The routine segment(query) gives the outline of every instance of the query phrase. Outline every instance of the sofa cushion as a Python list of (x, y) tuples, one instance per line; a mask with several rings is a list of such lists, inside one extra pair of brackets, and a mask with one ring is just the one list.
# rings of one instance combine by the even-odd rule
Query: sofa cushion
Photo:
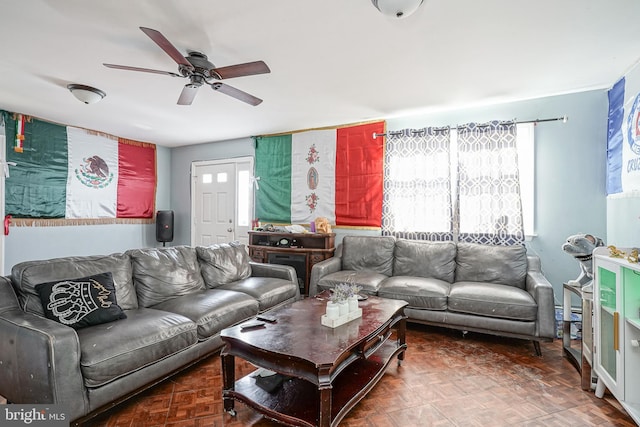
[(434, 278), (430, 278), (406, 276), (393, 276), (383, 281), (378, 292), (379, 297), (401, 300), (408, 302), (408, 307), (421, 309), (436, 310), (447, 310), (447, 297), (449, 292), (450, 286), (449, 282)]
[(205, 289), (205, 285), (201, 275), (195, 248), (184, 246), (174, 246), (176, 247), (138, 249), (127, 251), (132, 260), (134, 283), (138, 298), (138, 302), (141, 307), (150, 307), (179, 296)]
[(131, 259), (127, 254), (112, 254), (107, 255), (68, 257), (23, 262), (14, 265), (11, 271), (12, 281), (17, 291), (17, 295), (22, 308), (28, 312), (44, 316), (44, 311), (39, 296), (35, 290), (35, 286), (42, 283), (89, 276), (106, 272), (111, 272), (114, 283), (118, 304), (123, 310), (138, 308), (138, 303), (133, 283)]
[(341, 270), (327, 275), (320, 279), (317, 286), (318, 293), (327, 290), (335, 288), (335, 286), (341, 283), (351, 283), (359, 285), (362, 287), (361, 293), (372, 295), (377, 295), (380, 285), (389, 276), (368, 270), (357, 271), (351, 270)]
[(527, 272), (527, 259), (526, 248), (522, 245), (507, 246), (485, 245), (470, 243), (458, 243), (456, 262), (456, 269), (455, 282), (468, 281), (503, 284), (524, 289)]
[(278, 278), (266, 277), (250, 277), (248, 278), (221, 286), (216, 289), (226, 289), (244, 293), (258, 301), (260, 312), (265, 311), (279, 304), (296, 297), (299, 292), (297, 283), (291, 281)]
[(200, 263), (201, 271), (205, 283), (208, 288), (214, 288), (218, 286), (247, 278), (251, 275), (250, 259), (244, 245), (235, 243), (229, 244), (217, 244), (206, 247), (200, 246), (196, 247), (197, 256)]
[(111, 273), (103, 273), (87, 277), (39, 284), (35, 288), (40, 297), (46, 317), (68, 326), (78, 329), (85, 327), (110, 322), (127, 317), (117, 303), (114, 285)]
[(465, 281), (452, 284), (448, 301), (448, 307), (450, 311), (489, 317), (523, 321), (534, 321), (537, 317), (537, 303), (529, 293), (517, 287), (497, 284)]
[(452, 283), (455, 277), (456, 259), (456, 244), (453, 242), (438, 242), (422, 241), (399, 239), (395, 245), (393, 271), (393, 276), (413, 276), (418, 277), (433, 278)]
[(345, 236), (342, 241), (342, 269), (358, 271), (369, 270), (387, 276), (391, 276), (393, 268), (393, 256), (395, 244), (395, 238), (391, 236)]
[(86, 387), (97, 387), (135, 371), (185, 349), (197, 342), (197, 328), (195, 323), (182, 315), (151, 309), (141, 308), (139, 309), (126, 311), (127, 318), (119, 321), (84, 328), (77, 331), (81, 352), (80, 366)]
[(218, 333), (223, 329), (253, 316), (259, 312), (258, 303), (255, 299), (241, 292), (216, 289), (208, 289), (171, 299), (152, 308), (182, 315), (192, 320), (197, 326), (198, 340), (204, 340)]

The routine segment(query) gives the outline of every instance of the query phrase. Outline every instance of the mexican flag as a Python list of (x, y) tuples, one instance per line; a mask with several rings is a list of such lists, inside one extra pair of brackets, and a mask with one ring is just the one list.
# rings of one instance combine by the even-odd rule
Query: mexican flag
[(65, 218), (94, 218), (115, 217), (117, 212), (118, 155), (118, 139), (95, 133), (90, 133), (83, 129), (67, 127), (68, 161), (65, 214)]
[[(15, 162), (5, 183), (5, 212), (17, 218), (65, 218), (70, 219), (129, 218), (152, 218), (155, 212), (156, 162), (155, 145), (120, 138), (79, 128), (63, 126), (35, 119), (24, 122), (22, 152), (7, 147), (7, 161)], [(14, 135), (17, 130), (16, 121), (12, 114), (4, 112), (6, 135)]]
[(384, 133), (384, 121), (369, 124), (326, 130), (314, 130), (284, 135), (256, 138), (255, 175), (258, 180), (258, 189), (256, 193), (256, 215), (262, 223), (269, 222), (295, 224), (307, 224), (319, 217), (325, 217), (333, 224), (339, 225), (380, 227), (382, 208), (383, 138), (373, 138), (373, 133)]

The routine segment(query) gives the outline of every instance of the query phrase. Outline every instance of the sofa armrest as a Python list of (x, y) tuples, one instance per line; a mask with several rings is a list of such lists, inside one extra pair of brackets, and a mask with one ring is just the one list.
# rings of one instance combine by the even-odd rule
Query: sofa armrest
[(313, 265), (311, 272), (309, 286), (309, 296), (315, 296), (318, 292), (318, 284), (321, 278), (327, 275), (342, 270), (342, 262), (341, 257), (335, 256), (324, 260)]
[(19, 307), (17, 299), (11, 284), (6, 278), (0, 277), (0, 343), (0, 394), (13, 403), (25, 403), (36, 404), (53, 403), (62, 405), (72, 419), (84, 415), (88, 410), (88, 400), (80, 368), (80, 348), (78, 338), (74, 329), (37, 315), (25, 312)]
[(528, 271), (526, 278), (526, 289), (536, 301), (538, 307), (537, 318), (537, 337), (553, 339), (555, 336), (555, 304), (553, 288), (551, 284), (541, 272), (537, 271)]
[(267, 277), (278, 278), (291, 281), (298, 284), (297, 274), (295, 268), (291, 266), (278, 264), (270, 264), (264, 263), (250, 262), (253, 277)]

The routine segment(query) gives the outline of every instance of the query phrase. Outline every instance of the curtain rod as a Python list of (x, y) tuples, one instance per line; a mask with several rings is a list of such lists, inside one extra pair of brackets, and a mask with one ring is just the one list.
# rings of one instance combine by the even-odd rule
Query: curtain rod
[[(568, 120), (568, 116), (566, 115), (560, 117), (540, 119), (522, 121), (516, 121), (515, 124), (522, 124), (533, 123), (535, 124), (545, 122), (557, 121), (561, 121), (565, 124)], [(373, 132), (373, 139), (378, 139), (376, 138), (380, 136), (397, 135), (403, 132), (401, 131), (394, 131), (396, 132), (390, 131), (392, 132), (378, 133)], [(421, 132), (421, 130), (411, 130), (412, 133), (417, 133)], [(459, 129), (463, 126), (456, 126), (455, 129)], [(447, 127), (435, 128), (438, 129), (445, 129), (449, 127)]]

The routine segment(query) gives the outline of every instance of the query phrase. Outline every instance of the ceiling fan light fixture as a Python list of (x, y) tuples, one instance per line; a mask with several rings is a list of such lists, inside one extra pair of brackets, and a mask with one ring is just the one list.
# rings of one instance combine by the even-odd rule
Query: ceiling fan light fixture
[(420, 7), (424, 0), (371, 0), (374, 6), (384, 15), (394, 18), (404, 18), (414, 13)]
[(69, 84), (67, 87), (74, 96), (80, 101), (86, 104), (92, 104), (96, 103), (105, 97), (106, 93), (96, 88), (90, 86), (78, 84)]
[[(254, 96), (228, 85), (214, 85), (211, 79), (219, 80), (261, 74), (270, 73), (270, 69), (262, 60), (226, 66), (217, 68), (207, 59), (207, 55), (194, 51), (188, 51), (188, 57), (183, 56), (167, 38), (158, 31), (147, 27), (139, 27), (147, 36), (177, 63), (180, 74), (152, 69), (105, 63), (103, 65), (109, 68), (143, 72), (189, 78), (190, 82), (185, 85), (178, 99), (177, 105), (191, 105), (195, 97), (198, 88), (206, 84), (211, 86), (215, 90), (253, 106), (260, 104), (262, 100)], [(104, 93), (94, 88), (88, 88), (91, 90), (100, 92), (104, 97)]]

